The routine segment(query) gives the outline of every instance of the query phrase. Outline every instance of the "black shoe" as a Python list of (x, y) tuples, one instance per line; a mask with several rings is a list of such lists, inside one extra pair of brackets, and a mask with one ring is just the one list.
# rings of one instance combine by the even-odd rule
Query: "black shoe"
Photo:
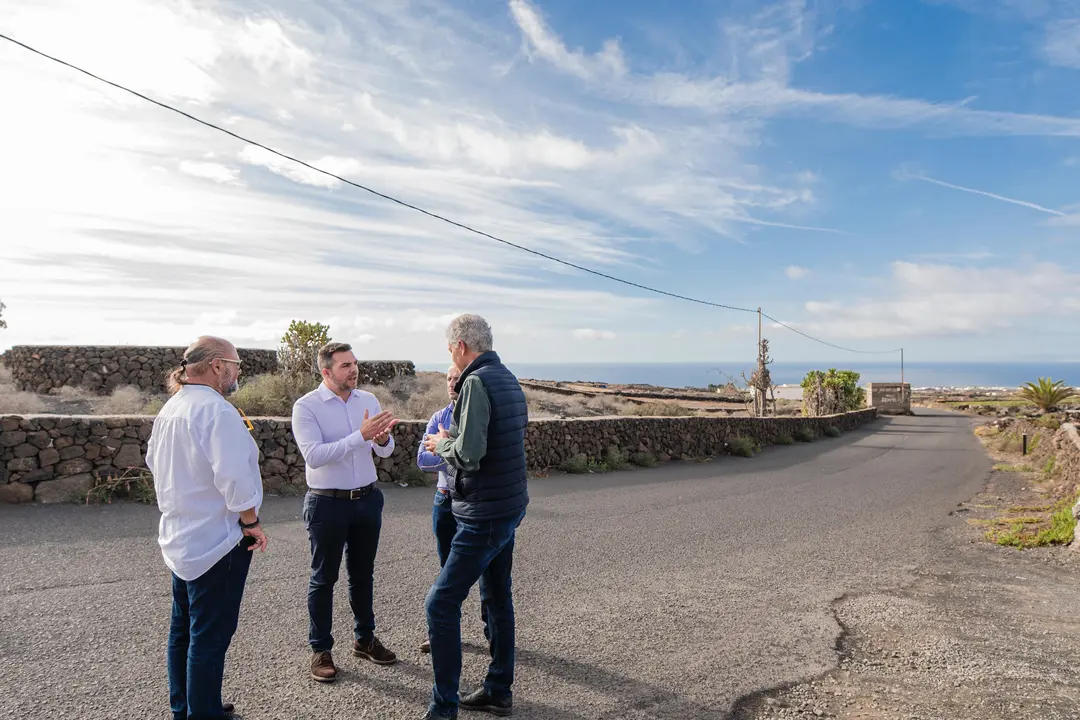
[(457, 720), (458, 714), (455, 710), (451, 715), (447, 716), (437, 714), (434, 710), (429, 710), (422, 719), (425, 720)]
[(509, 717), (512, 713), (512, 699), (509, 697), (497, 700), (492, 698), (485, 689), (481, 688), (468, 695), (461, 698), (458, 706), (463, 709), (472, 711), (485, 712), (502, 717)]
[(232, 717), (234, 713), (235, 709), (233, 704), (227, 702), (223, 704), (223, 713), (227, 716)]

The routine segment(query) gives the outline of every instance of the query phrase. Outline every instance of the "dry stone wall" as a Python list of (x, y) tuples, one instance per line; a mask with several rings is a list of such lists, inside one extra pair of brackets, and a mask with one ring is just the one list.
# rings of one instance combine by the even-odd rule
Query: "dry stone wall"
[[(83, 501), (97, 480), (134, 469), (145, 468), (145, 453), (154, 418), (149, 416), (124, 417), (0, 416), (0, 503)], [(583, 453), (589, 460), (600, 461), (608, 447), (616, 446), (628, 453), (647, 452), (660, 460), (709, 457), (726, 453), (725, 441), (733, 435), (744, 435), (768, 445), (781, 433), (791, 434), (803, 426), (820, 435), (831, 425), (849, 431), (878, 417), (874, 408), (836, 416), (808, 418), (601, 418), (531, 421), (526, 438), (529, 468), (536, 471), (557, 466), (572, 457)], [(252, 418), (253, 436), (259, 447), (263, 482), (268, 492), (300, 492), (304, 486), (304, 462), (292, 437), (290, 420), (282, 418)], [(401, 482), (416, 477), (415, 458), (427, 422), (405, 421), (394, 428), (395, 450), (390, 458), (376, 460), (380, 482)]]
[[(186, 348), (175, 347), (99, 346), (14, 346), (2, 355), (4, 365), (11, 370), (14, 383), (19, 390), (46, 393), (66, 385), (87, 388), (96, 393), (107, 394), (119, 386), (132, 385), (149, 392), (162, 392), (167, 374), (178, 366)], [(410, 361), (370, 361), (359, 363), (360, 384), (384, 384), (399, 375), (415, 376), (415, 365)], [(243, 373), (246, 378), (278, 370), (278, 359), (276, 350), (239, 348), (238, 353), (243, 363)]]
[[(147, 392), (162, 392), (167, 374), (179, 365), (186, 347), (101, 346), (14, 346), (4, 355), (4, 363), (11, 371), (15, 385), (20, 390), (43, 393), (65, 386), (84, 387), (96, 393), (107, 394), (117, 387), (128, 385), (136, 386)], [(243, 372), (248, 377), (276, 370), (278, 366), (276, 350), (242, 349), (237, 350), (243, 364)]]

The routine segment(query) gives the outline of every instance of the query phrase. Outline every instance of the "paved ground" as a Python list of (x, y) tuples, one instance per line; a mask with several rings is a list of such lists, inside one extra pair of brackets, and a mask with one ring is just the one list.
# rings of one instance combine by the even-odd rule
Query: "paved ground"
[[(897, 590), (845, 596), (834, 603), (834, 612), (843, 629), (839, 667), (811, 680), (746, 697), (735, 714), (735, 720), (913, 720), (952, 720), (967, 718), (982, 720), (1074, 720), (1080, 716), (1080, 646), (1076, 643), (1080, 602), (1076, 589), (1080, 550), (1071, 546), (1018, 550), (984, 541), (984, 528), (967, 521), (952, 524), (939, 530), (934, 555), (911, 585)], [(954, 511), (962, 518), (993, 516), (1011, 505), (1028, 505), (1046, 500), (1031, 490), (1031, 479), (1014, 472), (993, 472), (982, 492)]]
[[(880, 592), (909, 584), (933, 548), (934, 531), (957, 521), (948, 511), (977, 492), (990, 467), (965, 417), (925, 411), (918, 417), (887, 419), (839, 439), (770, 450), (752, 460), (729, 458), (600, 476), (558, 476), (532, 481), (533, 505), (519, 535), (515, 574), (519, 653), (515, 717), (555, 720), (586, 718), (726, 718), (738, 696), (834, 667), (839, 630), (830, 603), (845, 593)], [(143, 506), (0, 508), (0, 717), (99, 718), (167, 718), (164, 652), (169, 604), (168, 579), (154, 541), (156, 511)], [(227, 663), (226, 690), (246, 720), (300, 718), (420, 718), (430, 693), (430, 665), (416, 648), (425, 633), (422, 599), (438, 568), (430, 528), (430, 491), (391, 487), (387, 499), (376, 581), (378, 634), (403, 660), (386, 669), (339, 656), (345, 675), (334, 686), (315, 685), (307, 674), (306, 624), (307, 542), (298, 499), (271, 499), (263, 509), (272, 549), (254, 560), (239, 630)], [(467, 647), (463, 686), (483, 677), (484, 651)], [(475, 591), (465, 607), (464, 636), (482, 640)], [(349, 620), (343, 588), (339, 588), (336, 623), (338, 638), (349, 638)]]

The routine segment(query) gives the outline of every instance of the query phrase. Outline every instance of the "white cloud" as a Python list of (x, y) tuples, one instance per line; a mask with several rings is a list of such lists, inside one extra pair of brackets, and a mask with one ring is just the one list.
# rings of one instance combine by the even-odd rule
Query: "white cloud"
[(583, 340), (613, 340), (617, 337), (616, 333), (609, 331), (599, 330), (588, 328), (580, 328), (574, 330), (572, 334), (576, 339)]
[(1061, 19), (1047, 25), (1045, 39), (1042, 49), (1043, 56), (1049, 63), (1064, 67), (1080, 69), (1080, 18)]
[(199, 178), (208, 179), (221, 184), (235, 184), (238, 179), (239, 171), (219, 163), (187, 161), (182, 161), (179, 166), (180, 172)]
[(1032, 319), (1072, 315), (1080, 304), (1080, 277), (1053, 263), (1035, 263), (1024, 266), (1006, 266), (979, 268), (954, 265), (894, 262), (890, 278), (881, 278), (882, 295), (865, 297), (850, 301), (811, 301), (804, 305), (810, 319), (792, 325), (805, 332), (823, 335), (825, 339), (840, 340), (850, 339), (873, 340), (928, 337), (971, 336), (1012, 329)]
[[(329, 175), (303, 166), (256, 146), (248, 145), (239, 154), (239, 158), (246, 163), (264, 168), (298, 183), (331, 189), (339, 187), (342, 183)], [(311, 165), (332, 174), (344, 177), (359, 168), (359, 164), (356, 160), (330, 157), (323, 157)]]
[(806, 268), (792, 265), (785, 268), (785, 273), (789, 279), (796, 280), (806, 277), (810, 271)]
[(759, 15), (749, 29), (735, 25), (731, 34), (737, 39), (746, 40), (747, 48), (738, 43), (728, 49), (738, 61), (730, 74), (702, 78), (669, 71), (641, 74), (630, 72), (617, 42), (609, 39), (601, 51), (593, 55), (567, 49), (564, 42), (543, 20), (527, 0), (512, 0), (513, 16), (534, 56), (588, 83), (606, 96), (650, 106), (702, 110), (726, 116), (796, 115), (866, 127), (887, 128), (930, 125), (941, 131), (974, 135), (1080, 135), (1080, 119), (967, 108), (967, 102), (941, 103), (879, 95), (816, 92), (789, 86), (791, 64), (810, 56), (816, 33), (828, 33), (829, 27), (818, 30), (809, 25), (814, 17), (802, 2), (782, 3)]

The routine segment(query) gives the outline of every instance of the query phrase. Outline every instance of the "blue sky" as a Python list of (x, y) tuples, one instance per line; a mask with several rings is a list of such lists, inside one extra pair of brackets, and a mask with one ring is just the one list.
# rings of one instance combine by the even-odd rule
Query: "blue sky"
[[(119, 0), (90, 9), (74, 0), (0, 1), (0, 31), (336, 173), (516, 242), (625, 279), (725, 304), (755, 308), (839, 346), (870, 350), (904, 347), (909, 360), (1080, 359), (1080, 336), (1072, 319), (1080, 303), (1080, 42), (1080, 2), (1065, 0), (738, 2), (573, 2), (569, 0), (159, 3)], [(573, 271), (419, 216), (131, 98), (7, 44), (1, 44), (0, 215), (5, 218), (0, 288), (10, 326), (0, 343), (185, 344), (201, 333), (221, 334), (242, 345), (272, 347), (292, 317), (325, 322), (364, 357), (438, 361), (446, 357), (441, 328), (458, 311), (488, 315), (503, 355), (516, 361), (731, 361), (752, 358), (756, 317), (658, 297)], [(765, 322), (777, 361), (872, 360), (833, 350)]]

